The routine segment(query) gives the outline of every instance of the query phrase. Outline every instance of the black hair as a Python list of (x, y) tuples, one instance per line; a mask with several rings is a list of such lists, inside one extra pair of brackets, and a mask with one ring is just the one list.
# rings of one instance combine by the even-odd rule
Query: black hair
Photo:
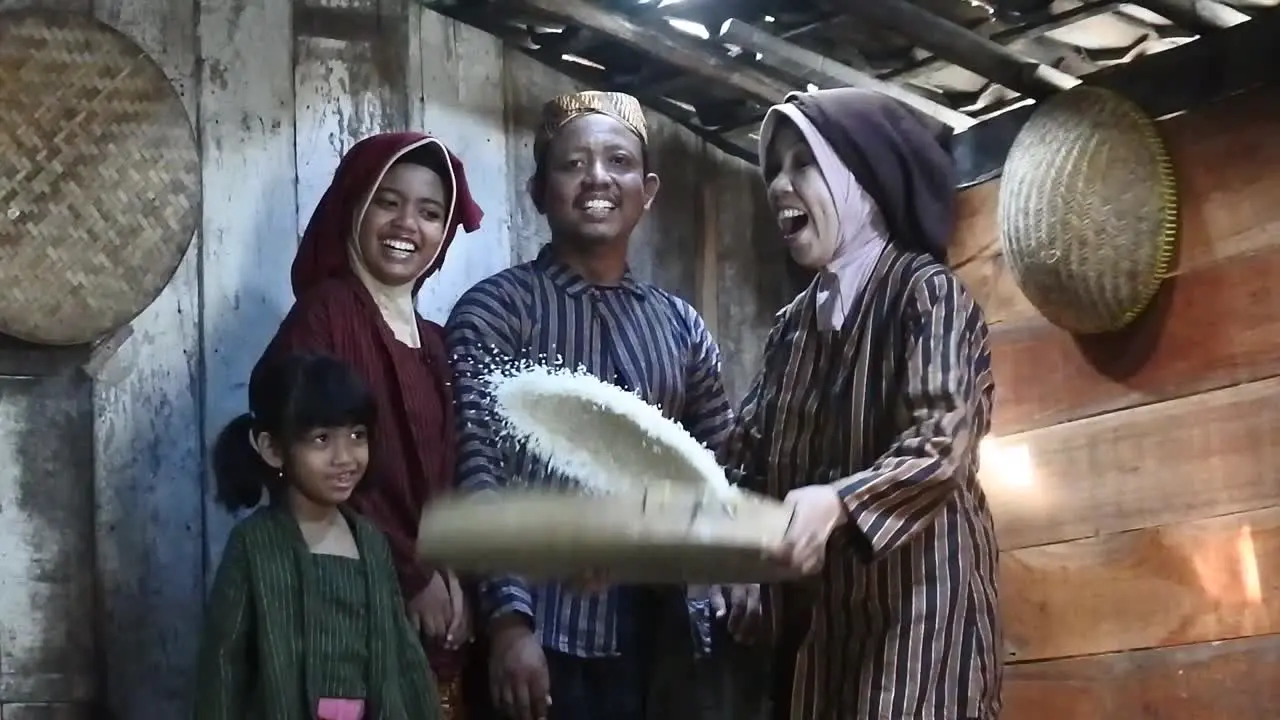
[[(550, 147), (556, 136), (554, 136), (542, 142), (535, 143), (534, 154), (535, 168), (529, 182), (529, 193), (536, 210), (540, 213), (544, 212), (547, 169), (546, 164)], [(651, 172), (652, 160), (649, 144), (640, 138), (641, 150), (642, 172), (646, 175)]]
[(317, 428), (342, 427), (364, 425), (372, 436), (376, 417), (375, 400), (365, 383), (346, 363), (327, 355), (299, 353), (261, 362), (252, 371), (248, 389), (249, 412), (236, 417), (219, 434), (212, 450), (212, 467), (215, 480), (217, 502), (230, 512), (254, 507), (261, 502), (264, 488), (274, 502), (284, 488), (283, 473), (272, 467), (260, 456), (251, 439), (266, 432), (284, 453), (287, 473), (289, 449)]
[(447, 153), (437, 141), (430, 141), (401, 155), (392, 163), (392, 167), (406, 164), (420, 166), (432, 171), (439, 177), (445, 192), (444, 202), (447, 208), (452, 205), (454, 191), (450, 163)]

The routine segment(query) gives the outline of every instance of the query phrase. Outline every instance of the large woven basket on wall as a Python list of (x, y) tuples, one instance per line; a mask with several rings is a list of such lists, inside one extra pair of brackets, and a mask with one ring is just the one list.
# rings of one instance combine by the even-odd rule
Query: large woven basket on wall
[(1137, 106), (1116, 93), (1101, 88), (1079, 87), (1052, 97), (1036, 111), (1015, 140), (1006, 161), (1000, 187), (998, 216), (1003, 254), (1020, 289), (1045, 318), (1064, 329), (1081, 334), (1111, 332), (1127, 326), (1148, 306), (1171, 267), (1177, 236), (1177, 195), (1173, 169), (1154, 123)]
[(0, 333), (47, 345), (73, 345), (93, 341), (127, 324), (158, 296), (175, 272), (191, 242), (200, 215), (201, 189), (199, 147), (184, 105), (162, 69), (128, 38), (88, 16), (42, 11), (0, 12)]

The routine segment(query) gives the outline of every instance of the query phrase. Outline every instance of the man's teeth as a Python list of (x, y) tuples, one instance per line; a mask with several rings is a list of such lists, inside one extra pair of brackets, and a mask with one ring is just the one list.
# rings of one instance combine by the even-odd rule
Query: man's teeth
[(793, 208), (784, 208), (778, 212), (777, 218), (779, 222), (801, 217), (805, 215), (803, 211)]
[(583, 204), (586, 210), (593, 211), (600, 211), (611, 210), (615, 208), (614, 203), (604, 200), (590, 200)]

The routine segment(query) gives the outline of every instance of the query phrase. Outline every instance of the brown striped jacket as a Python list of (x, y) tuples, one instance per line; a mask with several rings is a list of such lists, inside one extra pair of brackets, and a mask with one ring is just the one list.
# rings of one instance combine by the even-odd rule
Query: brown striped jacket
[(745, 399), (728, 451), (730, 465), (740, 470), (747, 486), (778, 498), (805, 484), (835, 483), (849, 510), (849, 522), (832, 535), (822, 573), (810, 581), (768, 589), (778, 627), (803, 629), (777, 664), (792, 676), (775, 704), (787, 720), (990, 720), (999, 714), (1002, 671), (997, 596), (997, 544), (987, 501), (977, 481), (978, 444), (989, 428), (993, 391), (986, 323), (970, 295), (946, 267), (927, 256), (889, 248), (881, 255), (861, 299), (838, 332), (819, 332), (815, 321), (816, 283), (781, 312), (766, 344), (763, 366)]

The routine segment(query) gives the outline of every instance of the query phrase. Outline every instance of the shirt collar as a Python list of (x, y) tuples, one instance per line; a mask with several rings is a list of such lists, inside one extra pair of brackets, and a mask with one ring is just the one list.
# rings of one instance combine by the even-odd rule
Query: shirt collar
[[(615, 286), (596, 286), (585, 279), (571, 267), (557, 259), (551, 244), (547, 243), (540, 250), (533, 263), (534, 267), (546, 274), (554, 284), (569, 295), (578, 296), (593, 289), (612, 290)], [(642, 285), (634, 279), (628, 264), (619, 283), (616, 287), (627, 291), (638, 298), (644, 298)]]

